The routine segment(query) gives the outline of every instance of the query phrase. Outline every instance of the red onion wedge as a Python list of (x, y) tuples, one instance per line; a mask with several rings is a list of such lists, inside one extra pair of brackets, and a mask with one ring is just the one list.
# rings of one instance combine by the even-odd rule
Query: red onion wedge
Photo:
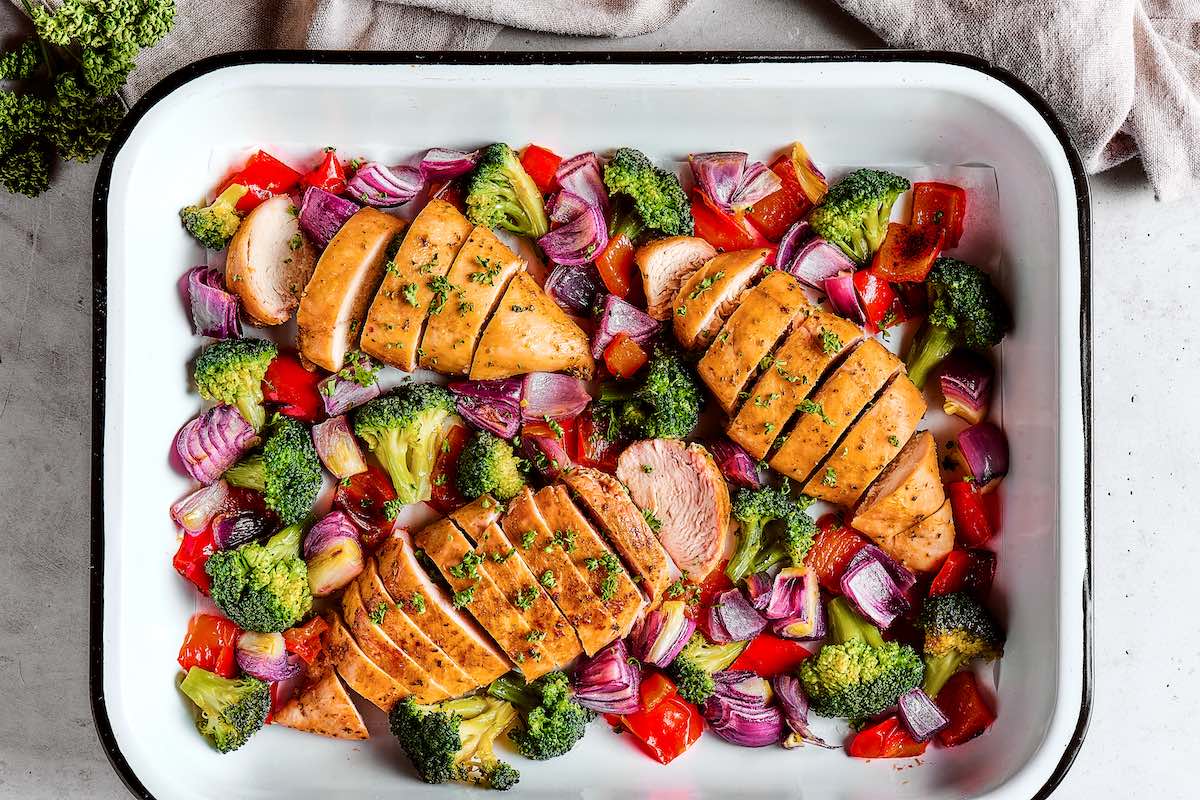
[(915, 688), (901, 695), (898, 701), (899, 719), (913, 740), (920, 742), (928, 741), (938, 732), (949, 724), (949, 720), (933, 700), (921, 688)]
[(328, 419), (312, 427), (311, 433), (315, 449), (321, 462), (330, 473), (340, 480), (366, 471), (367, 467), (360, 447), (344, 415), (328, 418)]
[(229, 497), (229, 485), (223, 480), (218, 480), (192, 492), (172, 505), (170, 511), (171, 519), (189, 535), (196, 535), (204, 531), (213, 517)]
[(225, 290), (221, 273), (206, 266), (197, 266), (187, 272), (187, 282), (193, 331), (197, 335), (221, 339), (241, 337), (241, 327), (238, 312), (239, 307), (237, 297)]
[(706, 442), (706, 446), (722, 473), (728, 481), (738, 486), (754, 489), (759, 488), (762, 484), (755, 461), (745, 450), (735, 443), (727, 439), (722, 438)]
[(565, 311), (576, 316), (589, 315), (598, 297), (604, 290), (603, 283), (594, 265), (589, 263), (580, 265), (556, 265), (547, 278), (544, 288), (548, 295)]
[(180, 431), (175, 442), (177, 452), (186, 470), (192, 478), (205, 485), (212, 483), (217, 480), (239, 459), (243, 452), (257, 443), (258, 439), (253, 428), (233, 406), (216, 406), (187, 423)]
[(828, 188), (828, 183), (826, 178), (811, 159), (803, 145), (799, 142), (794, 142), (791, 153), (791, 161), (798, 182), (803, 192), (810, 203), (816, 206), (823, 200)]
[(819, 237), (815, 237), (799, 244), (792, 259), (784, 269), (803, 283), (815, 289), (823, 289), (828, 293), (827, 282), (843, 273), (852, 273), (855, 269), (855, 265), (840, 248)]
[(748, 154), (740, 152), (715, 152), (690, 155), (689, 161), (695, 182), (720, 208), (728, 213), (744, 210), (782, 187), (782, 181), (761, 162), (747, 164)]
[(820, 601), (819, 586), (817, 578), (813, 571), (804, 566), (781, 569), (774, 577), (771, 592), (763, 611), (764, 616), (771, 620), (801, 618), (814, 619), (814, 608)]
[(738, 588), (734, 588), (720, 593), (706, 613), (706, 632), (710, 640), (715, 644), (723, 644), (735, 641), (751, 640), (766, 628), (767, 622), (754, 608)]
[(769, 682), (749, 671), (731, 671), (714, 673), (715, 690), (704, 703), (702, 711), (714, 732), (723, 739), (733, 744), (749, 747), (762, 747), (778, 743), (784, 731), (784, 716), (779, 709), (769, 704), (773, 694)]
[(687, 605), (683, 600), (665, 601), (660, 607), (651, 611), (635, 625), (629, 638), (629, 646), (633, 656), (645, 664), (661, 667), (669, 665), (688, 642), (696, 627), (695, 621), (687, 614)]
[(465, 174), (474, 168), (480, 155), (479, 151), (466, 152), (442, 148), (432, 148), (426, 152), (418, 167), (418, 171), (424, 180), (434, 180), (447, 181)]
[(982, 422), (965, 429), (957, 434), (956, 441), (959, 449), (979, 489), (983, 492), (994, 483), (1006, 476), (1009, 469), (1009, 450), (1006, 436), (1000, 428), (989, 422)]
[(590, 658), (584, 658), (574, 674), (574, 700), (582, 706), (601, 713), (628, 714), (636, 712), (640, 706), (640, 672), (637, 666), (631, 663), (624, 640), (617, 640)]
[(830, 305), (834, 312), (857, 324), (864, 324), (866, 319), (860, 304), (853, 281), (853, 272), (840, 272), (836, 276), (828, 278), (822, 284)]
[(334, 594), (360, 574), (364, 568), (364, 558), (358, 530), (343, 511), (333, 511), (316, 522), (308, 532), (303, 543), (303, 554), (307, 564), (310, 589), (315, 597), (325, 597)]
[(585, 152), (562, 162), (556, 172), (556, 180), (562, 190), (580, 197), (588, 204), (600, 209), (602, 215), (607, 216), (609, 201), (607, 191), (603, 183), (600, 163), (595, 153)]
[(782, 188), (782, 180), (762, 162), (753, 162), (746, 169), (737, 188), (730, 199), (731, 211), (738, 212), (747, 210), (757, 202)]
[[(587, 204), (584, 200), (564, 190), (555, 201), (552, 212), (554, 218), (563, 223), (538, 239), (538, 244), (550, 259), (557, 264), (576, 265), (591, 262), (604, 248), (608, 242), (607, 224), (600, 207)], [(570, 213), (568, 220), (564, 221), (559, 215)], [(569, 211), (561, 211), (565, 207), (569, 207)]]
[(508, 379), (452, 382), (447, 387), (456, 397), (456, 408), (463, 417), (480, 429), (486, 430), (506, 439), (514, 438), (519, 430), (521, 418), (521, 400), (522, 380), (517, 378)]
[(531, 462), (541, 475), (549, 480), (554, 480), (565, 470), (573, 468), (573, 463), (562, 441), (558, 437), (532, 434), (523, 434), (520, 440), (520, 448), (523, 456)]
[(348, 181), (347, 194), (353, 199), (366, 205), (384, 208), (402, 205), (415, 197), (424, 187), (424, 180), (419, 169), (403, 165), (389, 167), (378, 162), (367, 162), (360, 167)]
[(819, 737), (812, 733), (808, 722), (809, 702), (807, 697), (804, 693), (799, 680), (792, 674), (783, 674), (773, 678), (771, 682), (775, 693), (783, 712), (784, 718), (791, 733), (783, 740), (783, 747), (790, 749), (799, 747), (806, 743), (828, 749), (837, 749), (836, 745), (829, 744)]
[(332, 416), (341, 415), (380, 395), (382, 390), (378, 382), (378, 374), (382, 367), (380, 363), (363, 353), (356, 351), (352, 351), (346, 355), (346, 365), (338, 372), (321, 381), (318, 387), (327, 415)]
[(320, 248), (324, 249), (349, 218), (360, 210), (360, 206), (350, 200), (333, 194), (319, 187), (309, 187), (304, 193), (298, 217), (299, 228)]
[(645, 346), (660, 329), (660, 323), (640, 309), (614, 295), (610, 294), (605, 297), (600, 318), (593, 336), (592, 353), (594, 358), (601, 359), (605, 350), (618, 333), (625, 332), (638, 346)]
[(868, 554), (864, 555), (861, 551), (851, 562), (841, 579), (840, 586), (843, 595), (850, 600), (864, 617), (881, 629), (888, 629), (896, 618), (908, 610), (910, 604), (884, 563)]
[(956, 351), (938, 367), (939, 383), (944, 399), (944, 413), (958, 416), (974, 425), (980, 423), (987, 416), (994, 370), (990, 362), (979, 354), (968, 351)]
[(827, 634), (827, 619), (823, 604), (818, 601), (811, 610), (811, 616), (807, 613), (790, 618), (772, 621), (771, 631), (777, 636), (802, 642), (819, 640), (825, 638)]
[(907, 593), (916, 583), (917, 579), (915, 572), (901, 564), (877, 546), (873, 544), (868, 544), (861, 548), (851, 561), (851, 565), (859, 559), (873, 559), (882, 564), (901, 592)]
[(263, 538), (272, 532), (276, 523), (275, 519), (251, 510), (238, 510), (216, 515), (211, 524), (215, 546), (219, 550), (231, 550), (253, 541)]
[(780, 240), (775, 257), (775, 265), (777, 269), (790, 272), (790, 267), (801, 247), (815, 235), (810, 225), (806, 219), (801, 219), (790, 226), (785, 232)]
[(582, 380), (566, 375), (556, 373), (534, 372), (526, 375), (522, 380), (520, 400), (521, 415), (524, 420), (562, 419), (576, 416), (583, 411), (591, 400), (586, 384)]
[(302, 662), (289, 656), (282, 633), (262, 633), (247, 631), (241, 634), (237, 641), (235, 655), (238, 666), (244, 672), (256, 678), (271, 683), (290, 679), (298, 675), (303, 668)]
[(778, 571), (778, 564), (765, 571), (753, 574), (745, 578), (745, 588), (752, 606), (759, 612), (764, 611), (770, 601), (774, 580), (774, 576)]

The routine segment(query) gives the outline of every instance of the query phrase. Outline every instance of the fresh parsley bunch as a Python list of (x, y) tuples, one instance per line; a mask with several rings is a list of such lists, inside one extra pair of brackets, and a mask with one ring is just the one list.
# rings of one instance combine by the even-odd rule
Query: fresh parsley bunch
[(35, 27), (33, 36), (0, 56), (0, 81), (12, 82), (9, 88), (0, 90), (0, 182), (9, 191), (35, 197), (48, 188), (50, 169), (55, 157), (86, 163), (102, 151), (126, 110), (117, 93), (133, 70), (139, 49), (156, 44), (172, 27), (175, 14), (175, 0), (65, 0), (55, 11), (39, 0), (20, 0)]

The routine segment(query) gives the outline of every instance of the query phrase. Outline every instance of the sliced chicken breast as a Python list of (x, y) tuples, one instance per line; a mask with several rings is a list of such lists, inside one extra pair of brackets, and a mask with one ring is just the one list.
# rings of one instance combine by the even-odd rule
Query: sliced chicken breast
[[(383, 632), (402, 650), (448, 691), (453, 698), (471, 691), (479, 686), (453, 659), (431, 640), (409, 616), (405, 607), (395, 601), (386, 590), (380, 580), (374, 558), (369, 558), (364, 572), (355, 580), (365, 608), (374, 613)], [(381, 606), (385, 609), (381, 615), (378, 610)]]
[(936, 442), (929, 431), (919, 431), (910, 438), (901, 451), (869, 488), (856, 507), (851, 523), (854, 528), (876, 539), (882, 539), (907, 529), (939, 509), (946, 499), (939, 469)]
[(419, 363), (421, 367), (450, 375), (466, 374), (469, 370), (476, 347), (486, 322), (490, 318), (513, 275), (524, 267), (524, 261), (502, 243), (489, 228), (479, 226), (473, 230), (456, 257), (443, 285), (439, 302), (431, 304), (429, 317), (421, 343)]
[(679, 570), (653, 532), (640, 510), (633, 502), (625, 486), (610, 475), (590, 468), (577, 468), (564, 476), (565, 483), (577, 496), (599, 525), (610, 542), (633, 572), (653, 606), (661, 602), (665, 591), (670, 584), (680, 578)]
[(547, 295), (527, 272), (518, 272), (511, 280), (494, 314), (486, 326), (474, 356), (470, 372), (470, 380), (506, 378), (531, 372), (565, 372), (584, 379), (591, 379), (595, 367), (587, 334)]
[(674, 330), (677, 340), (685, 349), (701, 349), (707, 346), (737, 305), (740, 295), (761, 272), (770, 253), (768, 249), (761, 248), (723, 253), (712, 258), (683, 282), (672, 304)]
[(719, 564), (725, 549), (730, 517), (730, 499), (727, 484), (708, 451), (699, 444), (687, 444), (677, 440), (656, 439), (636, 442), (625, 449), (618, 460), (616, 475), (627, 487), (634, 502), (658, 524), (656, 534), (673, 561), (693, 581), (700, 582)]
[(806, 482), (813, 471), (863, 409), (902, 367), (901, 362), (875, 339), (867, 339), (850, 353), (809, 399), (817, 405), (803, 408), (787, 438), (769, 462), (771, 467), (795, 480)]
[(360, 333), (371, 299), (382, 280), (389, 246), (405, 227), (402, 220), (371, 208), (364, 208), (353, 215), (336, 234), (322, 254), (302, 295), (297, 313), (298, 341), (301, 354), (308, 361), (334, 372), (341, 370), (346, 352), (359, 346)]
[(743, 294), (737, 306), (697, 365), (698, 374), (709, 388), (724, 411), (729, 415), (739, 403), (739, 397), (744, 387), (796, 321), (809, 312), (810, 306), (799, 281), (786, 272), (774, 271)]
[(226, 287), (239, 298), (246, 313), (256, 324), (270, 326), (283, 324), (292, 317), (299, 305), (301, 296), (313, 273), (317, 258), (315, 248), (300, 231), (290, 198), (285, 194), (275, 196), (261, 203), (246, 216), (228, 245), (225, 275)]
[[(896, 376), (870, 407), (866, 409), (828, 456), (802, 490), (804, 494), (839, 505), (850, 506), (865, 492), (868, 486), (897, 454), (916, 429), (927, 408), (923, 395), (902, 372)], [(834, 475), (834, 480), (826, 480), (827, 475)]]
[(535, 505), (532, 492), (526, 487), (510, 504), (501, 526), (508, 539), (517, 549), (518, 554), (537, 576), (552, 575), (552, 580), (541, 582), (547, 593), (577, 634), (586, 654), (592, 655), (618, 637), (619, 629), (600, 598), (591, 590), (585, 569), (582, 573), (570, 557), (576, 546), (576, 534), (566, 529), (552, 530)]
[(944, 559), (954, 549), (955, 533), (951, 504), (948, 498), (938, 510), (908, 529), (889, 537), (876, 540), (877, 544), (890, 556), (916, 572), (930, 572), (940, 567)]
[(334, 738), (352, 740), (366, 740), (370, 735), (361, 716), (329, 660), (328, 653), (323, 653), (324, 658), (311, 665), (305, 681), (285, 704), (272, 714), (273, 722), (281, 726)]
[(418, 363), (418, 348), (426, 320), (432, 308), (449, 305), (451, 301), (445, 289), (445, 277), (473, 226), (453, 205), (441, 200), (431, 200), (413, 220), (403, 241), (391, 260), (366, 317), (362, 340), (362, 351), (406, 372), (414, 372)]
[(673, 236), (654, 240), (637, 249), (634, 258), (640, 272), (649, 315), (660, 321), (670, 319), (672, 312), (672, 303), (681, 285), (698, 269), (717, 255), (717, 251), (703, 238), (684, 236)]
[(625, 637), (641, 614), (646, 602), (637, 586), (616, 555), (571, 499), (566, 489), (557, 485), (541, 489), (535, 496), (535, 503), (550, 530), (572, 536), (576, 547), (568, 553), (577, 569), (585, 575), (591, 591), (600, 598), (618, 629), (618, 638)]
[(391, 640), (373, 618), (383, 616), (379, 608), (368, 610), (365, 606), (357, 583), (350, 583), (342, 595), (342, 613), (347, 625), (363, 652), (383, 670), (410, 689), (417, 702), (430, 703), (450, 697), (450, 692), (407, 653)]
[(749, 391), (748, 397), (736, 414), (727, 430), (729, 437), (757, 459), (764, 458), (796, 412), (796, 408), (815, 388), (827, 370), (840, 356), (859, 342), (864, 334), (859, 327), (840, 317), (817, 310), (810, 306), (811, 312), (808, 317), (797, 322), (793, 331), (772, 357)]
[(399, 701), (411, 695), (412, 691), (385, 672), (365, 655), (342, 622), (338, 614), (331, 612), (324, 617), (330, 626), (328, 649), (331, 659), (339, 674), (351, 689), (386, 713)]
[(411, 539), (406, 531), (398, 531), (376, 551), (377, 567), (380, 578), (388, 593), (438, 646), (469, 674), (476, 685), (486, 685), (510, 669), (510, 661), (477, 626), (471, 618), (453, 607), (451, 599), (425, 572), (416, 558)]

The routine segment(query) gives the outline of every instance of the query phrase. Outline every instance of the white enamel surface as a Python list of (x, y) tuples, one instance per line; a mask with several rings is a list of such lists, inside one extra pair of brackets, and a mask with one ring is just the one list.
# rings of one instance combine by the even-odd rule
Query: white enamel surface
[(598, 726), (571, 755), (546, 765), (518, 760), (523, 795), (551, 797), (709, 797), (898, 798), (1031, 797), (1044, 784), (1066, 749), (1079, 717), (1083, 675), (1084, 496), (1079, 323), (1080, 258), (1074, 190), (1063, 148), (1033, 108), (1003, 84), (969, 69), (932, 64), (832, 64), (477, 67), (264, 65), (225, 68), (186, 84), (150, 110), (116, 158), (109, 202), (107, 385), (105, 447), (104, 699), (120, 749), (143, 784), (158, 798), (240, 797), (449, 797), (468, 791), (414, 782), (377, 714), (370, 714), (374, 740), (353, 745), (271, 727), (240, 752), (219, 757), (199, 739), (175, 682), (174, 656), (196, 596), (168, 565), (176, 544), (166, 510), (188, 485), (167, 460), (173, 434), (199, 407), (188, 387), (189, 363), (196, 351), (175, 280), (202, 255), (177, 225), (176, 211), (215, 182), (230, 153), (258, 147), (296, 153), (336, 143), (344, 154), (400, 157), (430, 146), (469, 147), (493, 140), (539, 141), (565, 153), (631, 143), (666, 161), (697, 151), (737, 148), (764, 155), (797, 137), (825, 164), (987, 164), (997, 171), (1004, 288), (1014, 305), (1017, 327), (1004, 346), (1001, 394), (1013, 459), (1005, 497), (996, 603), (1010, 631), (1006, 658), (988, 671), (996, 681), (1000, 718), (988, 735), (952, 751), (931, 749), (923, 762), (855, 762), (838, 752), (735, 749), (710, 735), (671, 766), (659, 766)]

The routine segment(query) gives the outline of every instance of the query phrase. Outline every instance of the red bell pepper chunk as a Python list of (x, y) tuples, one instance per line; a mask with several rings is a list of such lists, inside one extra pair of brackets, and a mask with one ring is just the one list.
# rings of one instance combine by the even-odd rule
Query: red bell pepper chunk
[(937, 734), (942, 746), (951, 747), (961, 744), (982, 734), (996, 720), (996, 715), (984, 699), (973, 673), (966, 671), (954, 674), (937, 694), (935, 702), (949, 721), (948, 725)]
[(684, 752), (699, 739), (703, 729), (703, 718), (695, 706), (683, 700), (677, 694), (663, 699), (648, 711), (641, 711), (620, 717), (620, 725), (631, 733), (642, 750), (662, 764), (669, 763)]
[(632, 377), (648, 362), (648, 355), (639, 345), (624, 332), (619, 332), (604, 350), (603, 357), (607, 369), (615, 378), (624, 379)]
[(521, 163), (526, 172), (533, 180), (543, 194), (550, 194), (556, 185), (555, 173), (562, 161), (561, 157), (549, 150), (530, 143), (523, 151), (521, 157)]
[(828, 591), (837, 594), (841, 594), (840, 583), (842, 575), (855, 555), (868, 544), (867, 539), (843, 522), (838, 514), (825, 514), (817, 522), (818, 530), (813, 544), (805, 558), (804, 564), (814, 570), (822, 587)]
[(770, 169), (781, 179), (782, 185), (780, 189), (755, 203), (745, 214), (758, 231), (768, 239), (775, 242), (779, 241), (790, 226), (803, 217), (812, 206), (799, 183), (790, 155), (782, 155), (770, 165)]
[(667, 676), (656, 670), (644, 672), (640, 685), (639, 693), (640, 701), (640, 710), (647, 712), (652, 711), (663, 701), (677, 694), (677, 687)]
[(262, 386), (264, 399), (268, 402), (281, 404), (280, 413), (311, 424), (321, 421), (326, 415), (318, 384), (322, 379), (321, 375), (304, 367), (296, 356), (289, 353), (281, 353), (273, 359), (264, 376)]
[(744, 215), (732, 215), (719, 208), (701, 189), (694, 189), (690, 208), (693, 216), (696, 236), (708, 242), (719, 251), (726, 252), (770, 245), (768, 241), (753, 225), (746, 221)]
[(934, 225), (907, 225), (899, 223), (889, 223), (884, 240), (872, 261), (871, 272), (888, 281), (903, 282), (923, 282), (941, 251), (944, 229)]
[(868, 332), (875, 333), (896, 324), (896, 311), (898, 304), (896, 295), (887, 281), (870, 270), (858, 270), (853, 277), (853, 282), (867, 321), (865, 327)]
[(206, 596), (210, 594), (211, 580), (205, 570), (205, 563), (216, 549), (212, 530), (208, 528), (196, 535), (184, 535), (172, 562), (175, 569), (185, 578), (191, 582)]
[(756, 636), (730, 666), (730, 670), (750, 670), (761, 677), (769, 678), (792, 671), (811, 655), (810, 651), (798, 642), (777, 637), (769, 633), (764, 632)]
[(462, 213), (466, 213), (465, 196), (461, 180), (456, 179), (443, 182), (431, 182), (429, 186), (429, 195), (431, 199), (437, 199), (449, 203)]
[(951, 504), (957, 540), (971, 547), (980, 547), (987, 543), (998, 530), (998, 499), (995, 492), (981, 493), (973, 482), (955, 481), (947, 484), (946, 488)]
[(225, 180), (217, 191), (218, 195), (232, 184), (236, 183), (247, 187), (248, 191), (236, 204), (237, 211), (244, 214), (252, 210), (264, 201), (275, 195), (286, 193), (297, 187), (302, 177), (300, 173), (264, 151), (260, 149), (249, 158), (243, 168)]
[(847, 755), (858, 758), (905, 758), (921, 756), (925, 751), (929, 742), (916, 742), (907, 732), (895, 716), (890, 716), (881, 722), (859, 732), (852, 737), (846, 746)]
[[(568, 439), (574, 438), (574, 447), (568, 446), (568, 453), (576, 465), (593, 468), (615, 474), (617, 459), (624, 447), (623, 443), (611, 441), (606, 438), (604, 429), (596, 422), (593, 408), (589, 407), (577, 418), (569, 421), (575, 426), (575, 436)], [(566, 420), (559, 422), (565, 426)]]
[(308, 664), (312, 664), (324, 646), (322, 637), (329, 629), (328, 623), (321, 616), (316, 616), (303, 625), (292, 628), (283, 632), (283, 636), (286, 650), (297, 655)]
[(913, 201), (911, 221), (913, 225), (933, 225), (939, 227), (944, 231), (943, 246), (948, 249), (957, 247), (963, 232), (967, 203), (966, 191), (960, 187), (940, 182), (916, 182), (913, 187)]
[(346, 513), (362, 533), (363, 545), (369, 549), (374, 548), (390, 534), (393, 524), (385, 509), (388, 502), (396, 498), (395, 490), (387, 473), (379, 466), (371, 464), (366, 471), (356, 474), (338, 484), (334, 494), (333, 507)]
[(196, 614), (191, 617), (177, 660), (180, 666), (186, 673), (194, 665), (227, 678), (237, 677), (238, 669), (236, 662), (236, 643), (242, 631), (235, 623), (221, 616), (210, 614)]
[(996, 555), (987, 550), (973, 548), (952, 551), (946, 558), (931, 583), (928, 595), (933, 596), (963, 591), (971, 592), (981, 599), (986, 598), (993, 582), (996, 566)]
[(454, 425), (447, 433), (437, 456), (432, 474), (431, 498), (428, 502), (431, 507), (443, 514), (453, 511), (466, 504), (466, 500), (462, 497), (457, 488), (457, 468), (460, 455), (466, 444), (469, 436), (467, 428), (461, 425)]
[(623, 299), (628, 299), (633, 289), (635, 266), (633, 244), (627, 235), (621, 234), (610, 240), (594, 262), (602, 280), (609, 292)]
[(334, 194), (340, 194), (346, 190), (347, 184), (345, 169), (336, 155), (334, 148), (326, 148), (320, 163), (301, 178), (301, 186), (305, 188), (310, 187), (319, 188)]

